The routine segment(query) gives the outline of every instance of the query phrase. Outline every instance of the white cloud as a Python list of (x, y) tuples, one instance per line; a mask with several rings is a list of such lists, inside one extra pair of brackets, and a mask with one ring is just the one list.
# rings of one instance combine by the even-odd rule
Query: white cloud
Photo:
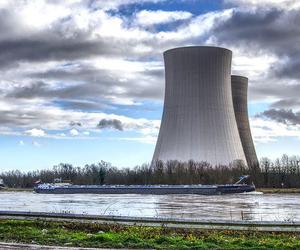
[(69, 132), (71, 136), (75, 136), (79, 135), (79, 134), (78, 130), (74, 129), (71, 129)]
[(182, 11), (168, 11), (158, 10), (154, 11), (148, 10), (142, 10), (136, 14), (136, 20), (135, 20), (138, 25), (145, 26), (149, 26), (157, 24), (161, 24), (168, 23), (180, 20), (184, 20), (188, 19), (192, 17), (192, 15), (190, 12)]
[[(59, 138), (86, 137), (97, 131), (96, 126), (101, 119), (116, 119), (121, 121), (125, 131), (135, 131), (142, 136), (131, 139), (143, 142), (155, 142), (160, 120), (139, 119), (93, 111), (67, 110), (56, 104), (60, 101), (69, 101), (59, 95), (50, 97), (36, 96), (32, 99), (4, 97), (8, 93), (14, 89), (26, 88), (36, 81), (41, 81), (50, 89), (59, 90), (72, 85), (85, 83), (88, 90), (103, 85), (106, 92), (100, 97), (109, 104), (138, 105), (145, 99), (157, 100), (163, 96), (158, 94), (163, 92), (163, 74), (151, 75), (147, 73), (163, 70), (162, 51), (171, 47), (200, 44), (210, 44), (217, 45), (211, 30), (219, 23), (226, 22), (232, 15), (233, 9), (210, 12), (197, 16), (185, 11), (159, 11), (142, 10), (135, 15), (136, 19), (120, 15), (112, 15), (107, 10), (117, 8), (121, 5), (131, 3), (141, 3), (141, 1), (131, 0), (94, 1), (91, 6), (85, 1), (78, 0), (66, 1), (24, 0), (16, 5), (14, 1), (0, 1), (0, 6), (15, 14), (22, 23), (17, 23), (18, 31), (22, 36), (41, 35), (38, 31), (56, 31), (64, 38), (76, 38), (84, 35), (84, 42), (109, 40), (112, 49), (120, 44), (129, 45), (117, 54), (94, 55), (80, 58), (57, 61), (51, 57), (41, 61), (33, 61), (19, 60), (14, 67), (1, 70), (0, 89), (0, 107), (1, 117), (0, 134), (21, 134), (21, 130), (28, 136)], [(261, 50), (252, 52), (248, 47), (243, 49), (233, 47), (233, 73), (249, 76), (250, 84), (253, 80), (266, 84), (264, 78), (278, 58), (274, 55)], [(253, 122), (253, 134), (256, 141), (276, 140), (278, 136), (299, 136), (299, 128), (290, 128), (256, 118)], [(282, 0), (226, 0), (239, 6), (274, 6), (280, 8), (294, 9), (299, 7), (300, 1)], [(73, 79), (47, 79), (43, 77), (32, 79), (30, 74), (50, 71), (55, 72), (63, 68), (68, 74), (73, 75)], [(169, 31), (160, 31), (144, 28), (152, 25), (172, 22), (185, 19), (185, 22)], [(90, 77), (86, 82), (82, 79), (78, 79), (76, 73), (86, 68), (105, 72), (100, 77), (86, 74)], [(70, 129), (70, 121), (81, 121), (84, 132), (80, 133), (77, 129)], [(79, 101), (85, 104), (93, 104), (94, 100), (85, 100), (83, 96)], [(157, 2), (156, 0), (142, 1), (143, 2)], [(111, 80), (104, 86), (107, 79)], [(70, 98), (72, 102), (78, 99)], [(16, 38), (14, 33), (11, 38)]]
[[(99, 10), (98, 12), (94, 14), (97, 21), (95, 26), (92, 30), (92, 37), (96, 38), (113, 39), (121, 39), (125, 42), (133, 41), (135, 45), (139, 41), (146, 41), (153, 36), (150, 32), (144, 30), (137, 27), (132, 27), (129, 22), (126, 18), (122, 18), (118, 16), (114, 16), (110, 15), (103, 10)], [(117, 41), (113, 40), (111, 41), (115, 43)]]
[(286, 9), (290, 10), (295, 9), (299, 9), (300, 7), (300, 2), (297, 0), (225, 0), (225, 3), (229, 3), (234, 4), (239, 6), (248, 7), (248, 8), (252, 6), (257, 7), (275, 7), (281, 9)]
[(94, 1), (92, 2), (84, 0), (53, 1), (43, 0), (29, 0), (17, 1), (0, 0), (0, 8), (13, 10), (16, 15), (22, 20), (21, 24), (30, 29), (41, 29), (46, 28), (64, 19), (65, 20), (72, 17), (76, 22), (77, 26), (84, 29), (89, 27), (91, 23), (98, 22), (95, 19), (95, 12), (97, 16), (97, 10), (105, 11), (113, 9), (116, 9), (122, 5), (151, 2), (155, 3), (164, 1), (166, 0), (121, 0), (99, 1)]
[(280, 123), (271, 120), (267, 120), (260, 118), (256, 117), (252, 117), (250, 122), (251, 124), (251, 129), (253, 138), (256, 143), (265, 143), (275, 141), (279, 138), (284, 137), (296, 137), (300, 138), (300, 125), (293, 125), (293, 126)]
[(179, 26), (179, 27), (170, 31), (161, 31), (155, 34), (156, 43), (160, 45), (166, 43), (167, 43), (167, 48), (179, 46), (198, 45), (202, 45), (214, 43), (214, 41), (210, 40), (209, 31), (213, 28), (216, 23), (224, 21), (230, 17), (232, 13), (232, 9), (226, 9), (226, 10), (210, 12), (193, 17), (186, 25)]
[[(0, 105), (0, 109), (4, 107), (4, 112), (1, 118), (4, 122), (0, 126), (0, 134), (5, 135), (21, 135), (23, 130), (23, 134), (34, 137), (43, 137), (57, 139), (70, 139), (75, 136), (79, 139), (80, 132), (74, 128), (70, 128), (70, 123), (73, 121), (77, 121), (81, 124), (80, 128), (84, 131), (81, 137), (86, 138), (90, 136), (90, 134), (100, 132), (97, 125), (101, 119), (111, 120), (115, 119), (121, 122), (124, 131), (133, 131), (145, 135), (157, 135), (159, 128), (160, 120), (152, 120), (141, 118), (137, 119), (125, 116), (105, 113), (101, 112), (88, 112), (72, 110), (66, 110), (61, 107), (57, 107), (49, 105), (45, 102), (40, 101), (25, 103), (24, 104), (21, 110), (18, 105), (11, 105), (8, 103), (4, 105)], [(67, 129), (69, 136), (64, 133)]]
[(23, 140), (20, 140), (18, 144), (20, 146), (24, 146), (25, 144)]
[(252, 51), (244, 52), (246, 51), (240, 51), (240, 49), (236, 48), (231, 48), (234, 53), (233, 52), (233, 57), (232, 68), (233, 74), (243, 75), (249, 78), (251, 82), (258, 79), (261, 79), (266, 76), (270, 69), (273, 65), (278, 59), (278, 57), (274, 55), (263, 53), (260, 54), (256, 52)]
[(47, 2), (42, 0), (32, 0), (28, 1), (27, 0), (25, 5), (19, 4), (15, 5), (14, 8), (19, 17), (22, 21), (23, 24), (31, 28), (35, 28), (40, 29), (46, 28), (54, 22), (58, 20), (66, 17), (71, 14), (71, 9), (63, 5), (51, 4), (51, 2)]
[(46, 136), (46, 134), (44, 130), (40, 129), (32, 128), (34, 129), (27, 130), (26, 129), (25, 134), (33, 137), (42, 137)]

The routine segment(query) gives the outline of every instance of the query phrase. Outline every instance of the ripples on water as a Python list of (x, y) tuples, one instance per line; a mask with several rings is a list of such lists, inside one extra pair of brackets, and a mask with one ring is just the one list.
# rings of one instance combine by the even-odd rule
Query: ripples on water
[(255, 195), (243, 194), (212, 196), (190, 195), (143, 195), (131, 194), (125, 195), (69, 194), (39, 194), (27, 192), (0, 192), (0, 210), (47, 212), (88, 214), (101, 215), (136, 216), (145, 217), (157, 217), (186, 218), (210, 220), (212, 219), (233, 220), (272, 221), (300, 221), (300, 194), (267, 194)]

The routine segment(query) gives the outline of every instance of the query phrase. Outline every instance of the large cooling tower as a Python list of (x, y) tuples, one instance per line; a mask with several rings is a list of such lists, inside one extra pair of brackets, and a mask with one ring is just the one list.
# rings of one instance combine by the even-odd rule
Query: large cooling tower
[(258, 167), (258, 161), (253, 142), (248, 117), (247, 100), (248, 78), (242, 76), (232, 75), (231, 78), (232, 90), (233, 102), (236, 119), (241, 140), (247, 162), (247, 164), (249, 167), (253, 166)]
[(199, 162), (205, 161), (214, 165), (221, 164), (228, 164), (236, 160), (242, 160), (246, 163), (244, 154), (238, 130), (234, 112), (231, 89), (231, 63), (232, 51), (223, 48), (198, 46), (196, 47), (185, 47), (172, 49), (164, 52), (165, 70), (165, 77), (166, 81), (164, 107), (161, 125), (157, 142), (153, 158), (153, 161), (160, 160), (165, 162), (169, 160), (187, 161), (192, 160)]

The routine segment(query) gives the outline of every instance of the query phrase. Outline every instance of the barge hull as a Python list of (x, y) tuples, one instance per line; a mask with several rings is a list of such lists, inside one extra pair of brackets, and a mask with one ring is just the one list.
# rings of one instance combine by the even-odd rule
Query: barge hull
[(123, 187), (95, 186), (91, 187), (87, 186), (78, 186), (80, 187), (72, 186), (63, 187), (43, 188), (36, 187), (34, 191), (38, 193), (59, 194), (76, 194), (80, 193), (103, 194), (151, 194), (156, 195), (179, 194), (188, 194), (207, 195), (228, 194), (237, 193), (241, 193), (255, 191), (255, 187), (251, 185), (218, 185), (214, 186), (192, 187), (129, 187)]

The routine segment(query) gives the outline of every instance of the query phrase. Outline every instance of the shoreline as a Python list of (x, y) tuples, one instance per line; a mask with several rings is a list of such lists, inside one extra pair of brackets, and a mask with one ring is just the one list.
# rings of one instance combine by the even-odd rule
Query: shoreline
[(261, 192), (263, 192), (265, 194), (274, 194), (278, 193), (283, 194), (294, 194), (299, 193), (300, 195), (300, 188), (257, 188), (256, 191)]
[[(299, 193), (300, 195), (300, 188), (257, 188), (256, 191), (258, 192), (262, 192), (265, 194), (297, 194)], [(4, 189), (0, 189), (0, 192), (33, 192), (33, 188), (2, 188)]]
[(1, 190), (0, 188), (0, 192), (33, 192), (33, 188), (2, 188)]

